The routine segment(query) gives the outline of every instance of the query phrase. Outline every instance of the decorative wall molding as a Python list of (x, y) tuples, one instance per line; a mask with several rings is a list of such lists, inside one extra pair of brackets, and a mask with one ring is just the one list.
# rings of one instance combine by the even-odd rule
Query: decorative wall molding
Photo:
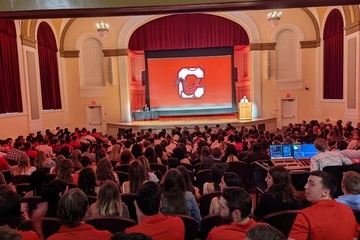
[(60, 52), (60, 56), (64, 58), (79, 58), (79, 55), (80, 51), (78, 50), (68, 50), (64, 51), (65, 50), (61, 51)]

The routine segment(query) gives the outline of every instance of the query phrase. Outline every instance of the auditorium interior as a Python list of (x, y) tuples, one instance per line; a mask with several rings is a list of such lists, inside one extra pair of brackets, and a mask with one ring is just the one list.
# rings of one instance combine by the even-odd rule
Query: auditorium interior
[[(167, 2), (162, 0), (152, 2), (140, 1), (136, 4), (99, 1), (95, 4), (87, 1), (53, 1), (49, 2), (33, 1), (8, 1), (0, 3), (0, 20), (13, 22), (16, 34), (16, 45), (18, 68), (18, 87), (9, 89), (10, 105), (18, 95), (16, 110), (1, 109), (0, 120), (2, 127), (0, 138), (11, 137), (58, 127), (73, 129), (79, 127), (95, 128), (103, 134), (115, 134), (118, 129), (127, 127), (144, 128), (160, 126), (160, 129), (177, 125), (212, 125), (230, 122), (239, 126), (257, 124), (272, 131), (292, 123), (315, 119), (324, 120), (328, 118), (334, 122), (339, 119), (357, 122), (360, 114), (359, 80), (360, 7), (351, 0), (314, 1), (307, 3), (300, 1), (214, 1), (198, 0), (187, 3), (180, 1)], [(162, 95), (161, 88), (154, 92), (148, 86), (149, 77), (147, 52), (194, 49), (215, 49), (226, 46), (231, 48), (231, 67), (223, 71), (215, 68), (214, 73), (228, 73), (229, 87), (223, 94), (231, 109), (218, 112), (211, 109), (221, 104), (211, 103), (200, 105), (189, 113), (175, 110), (175, 114), (157, 116), (155, 120), (137, 121), (132, 117), (148, 102), (151, 112), (156, 104), (166, 104), (172, 95)], [(56, 70), (49, 86), (42, 79), (48, 72), (49, 65), (42, 61), (39, 44), (46, 44), (49, 38), (52, 43)], [(336, 34), (336, 27), (341, 30), (341, 50), (333, 52), (328, 49), (327, 35), (331, 37)], [(246, 95), (252, 108), (249, 118), (243, 119), (239, 115), (238, 103)], [(267, 15), (276, 9), (282, 15), (275, 18), (276, 24)], [(218, 92), (226, 86), (221, 78), (216, 81)], [(220, 26), (230, 27), (234, 32), (222, 32)], [(206, 29), (205, 36), (194, 33)], [(191, 34), (183, 35), (191, 27)], [(173, 86), (176, 76), (170, 80)], [(159, 86), (165, 82), (150, 85)]]

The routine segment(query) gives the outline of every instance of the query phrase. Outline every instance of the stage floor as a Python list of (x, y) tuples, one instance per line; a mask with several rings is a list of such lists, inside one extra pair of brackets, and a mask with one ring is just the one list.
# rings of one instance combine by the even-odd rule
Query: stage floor
[(146, 130), (150, 128), (156, 133), (163, 129), (170, 130), (174, 128), (174, 126), (182, 127), (187, 127), (192, 130), (197, 124), (202, 130), (205, 125), (209, 127), (214, 128), (218, 124), (223, 128), (225, 128), (227, 124), (230, 124), (238, 129), (242, 126), (249, 127), (254, 124), (259, 130), (266, 130), (272, 132), (277, 132), (277, 118), (256, 118), (243, 120), (239, 120), (236, 116), (214, 116), (197, 116), (171, 117), (161, 118), (158, 120), (134, 121), (128, 122), (111, 123), (107, 123), (107, 134), (115, 136), (120, 131), (131, 128), (136, 132), (144, 129)]

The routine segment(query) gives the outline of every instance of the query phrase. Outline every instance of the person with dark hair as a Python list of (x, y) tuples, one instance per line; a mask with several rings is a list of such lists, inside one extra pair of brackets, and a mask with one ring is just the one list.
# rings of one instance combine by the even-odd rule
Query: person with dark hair
[(118, 176), (113, 170), (113, 168), (111, 162), (108, 158), (104, 158), (100, 160), (97, 165), (96, 172), (97, 180), (101, 181), (112, 180), (118, 184), (120, 183)]
[(126, 233), (134, 233), (136, 232), (145, 234), (150, 236), (154, 239), (159, 240), (183, 240), (185, 235), (185, 229), (183, 221), (178, 217), (169, 216), (165, 216), (159, 212), (161, 197), (161, 190), (160, 186), (156, 183), (149, 181), (144, 184), (138, 191), (136, 194), (135, 206), (138, 219), (138, 225), (132, 227), (125, 230)]
[(203, 146), (201, 152), (201, 160), (202, 162), (200, 166), (200, 170), (207, 169), (211, 169), (212, 165), (216, 163), (218, 163), (222, 164), (225, 168), (225, 169), (229, 169), (229, 168), (228, 164), (221, 162), (221, 158), (222, 152), (219, 146), (212, 149), (212, 157), (211, 157), (209, 148), (207, 146)]
[(130, 162), (129, 169), (129, 181), (125, 181), (122, 185), (122, 189), (123, 193), (136, 193), (141, 187), (148, 179), (148, 175), (140, 161), (136, 160), (134, 160)]
[(249, 217), (252, 207), (252, 200), (250, 194), (246, 192), (243, 188), (237, 187), (226, 187), (223, 191), (222, 196), (219, 201), (219, 205), (220, 215), (223, 219), (232, 221), (230, 225), (224, 225), (213, 228), (209, 233), (206, 240), (217, 240), (240, 239), (245, 239), (246, 235), (246, 231), (252, 227), (258, 224), (265, 224), (263, 223), (256, 223), (253, 219)]
[(255, 161), (260, 160), (270, 160), (270, 156), (265, 152), (261, 149), (263, 149), (261, 143), (255, 142), (254, 142), (252, 146), (252, 150), (247, 154), (246, 160), (248, 164), (249, 164)]
[(337, 239), (348, 240), (357, 239), (358, 233), (358, 224), (352, 211), (349, 207), (341, 203), (336, 202), (333, 198), (337, 185), (335, 177), (329, 173), (322, 171), (312, 171), (305, 186), (305, 196), (308, 201), (312, 203), (312, 206), (305, 208), (298, 213), (289, 235), (289, 239), (306, 239), (310, 240), (327, 239)]
[(12, 191), (9, 187), (5, 187), (0, 189), (0, 226), (5, 226), (14, 229), (21, 235), (22, 239), (27, 240), (37, 240), (39, 239), (35, 232), (31, 231), (26, 231), (16, 230), (20, 226), (22, 212), (21, 211), (20, 197), (17, 193)]
[(41, 196), (42, 192), (43, 185), (45, 184), (46, 180), (46, 176), (47, 176), (46, 172), (45, 172), (41, 170), (35, 170), (30, 176), (30, 185), (31, 191), (27, 192), (24, 196), (26, 197), (35, 196)]
[(112, 240), (154, 240), (151, 237), (141, 233), (132, 233), (119, 232), (115, 233), (111, 239)]
[(260, 200), (255, 209), (254, 214), (259, 220), (266, 215), (272, 213), (285, 210), (293, 210), (300, 209), (302, 206), (301, 202), (297, 195), (295, 190), (291, 182), (291, 177), (288, 170), (282, 166), (274, 166), (269, 169), (267, 176), (265, 180), (267, 184), (267, 190), (261, 196)]
[(287, 239), (285, 235), (281, 232), (275, 228), (269, 225), (258, 225), (249, 229), (246, 234), (246, 240), (285, 240)]
[(128, 150), (124, 150), (120, 155), (120, 162), (116, 164), (116, 166), (128, 164), (133, 160), (135, 160), (135, 159), (132, 153)]
[(92, 167), (86, 167), (82, 169), (79, 174), (78, 185), (81, 190), (88, 196), (97, 196), (99, 189), (95, 172)]
[[(239, 187), (243, 188), (244, 186), (242, 181), (239, 175), (235, 173), (231, 172), (225, 172), (222, 177), (220, 183), (219, 182), (220, 191), (223, 192), (224, 188), (227, 187)], [(210, 203), (209, 214), (218, 214), (219, 212), (219, 203), (220, 197), (214, 197)]]
[(59, 201), (59, 207), (57, 213), (61, 225), (62, 225), (57, 233), (49, 237), (48, 240), (64, 240), (62, 239), (73, 240), (83, 239), (92, 240), (96, 240), (100, 239), (105, 240), (110, 240), (112, 236), (111, 232), (105, 231), (101, 231), (97, 230), (92, 226), (83, 222), (84, 218), (89, 206), (88, 200), (85, 194), (79, 189), (75, 188), (69, 190), (63, 195)]
[(229, 144), (226, 148), (225, 153), (221, 160), (223, 162), (229, 163), (230, 162), (239, 161), (238, 156), (238, 154), (236, 148), (234, 144)]
[(185, 166), (181, 165), (177, 166), (176, 169), (180, 171), (183, 177), (185, 185), (185, 190), (191, 192), (195, 197), (197, 201), (199, 201), (201, 197), (200, 193), (198, 188), (193, 186), (193, 184), (190, 178), (189, 172)]
[(143, 155), (143, 152), (142, 145), (138, 143), (134, 144), (132, 146), (131, 152), (135, 159), (139, 158), (138, 157)]
[(185, 214), (194, 217), (197, 221), (200, 226), (201, 218), (200, 211), (198, 206), (194, 195), (190, 192), (185, 190), (185, 183), (183, 178), (179, 170), (175, 169), (170, 169), (166, 174), (164, 183), (163, 187), (163, 191), (162, 208), (159, 210), (163, 213), (178, 214)]
[(212, 176), (213, 182), (205, 182), (203, 185), (203, 194), (207, 194), (215, 191), (219, 191), (220, 190), (220, 186), (219, 185), (223, 176), (226, 171), (226, 169), (224, 165), (220, 163), (214, 163), (211, 168), (212, 172)]

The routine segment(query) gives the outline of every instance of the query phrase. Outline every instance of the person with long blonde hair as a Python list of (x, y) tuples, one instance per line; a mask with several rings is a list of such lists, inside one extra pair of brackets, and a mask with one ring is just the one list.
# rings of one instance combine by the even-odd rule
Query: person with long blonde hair
[(129, 217), (129, 212), (127, 207), (121, 200), (120, 192), (119, 187), (113, 180), (108, 180), (101, 184), (97, 199), (97, 201), (90, 206), (89, 211), (89, 218), (100, 216), (108, 216)]

